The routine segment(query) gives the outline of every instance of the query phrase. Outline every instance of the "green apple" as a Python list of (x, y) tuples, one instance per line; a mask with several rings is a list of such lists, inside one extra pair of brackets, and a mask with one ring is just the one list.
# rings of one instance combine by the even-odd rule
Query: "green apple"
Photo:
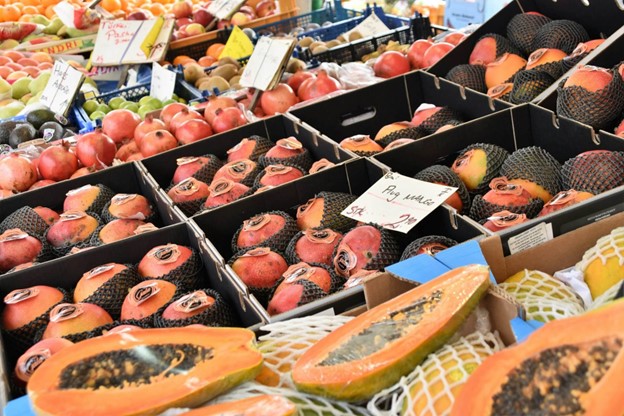
[(154, 98), (148, 95), (143, 97), (138, 101), (138, 105), (140, 106), (145, 105), (148, 101)]
[(169, 104), (178, 102), (174, 99), (169, 99), (164, 101), (163, 100), (162, 106), (164, 107)]
[(92, 99), (85, 101), (85, 102), (82, 106), (82, 107), (89, 115), (95, 111), (96, 111), (98, 106), (99, 106), (99, 102), (94, 99)]
[(110, 100), (109, 100), (108, 104), (111, 109), (117, 109), (121, 108), (121, 105), (126, 102), (125, 98), (124, 98), (120, 96), (119, 97), (115, 97)]
[(142, 120), (143, 119), (144, 120), (147, 113), (157, 110), (158, 109), (150, 105), (143, 105), (139, 107), (138, 113)]
[(29, 87), (32, 81), (32, 79), (28, 77), (24, 77), (16, 80), (11, 86), (11, 92), (12, 98), (16, 99), (20, 99), (26, 94), (30, 93)]
[(159, 109), (163, 107), (163, 105), (161, 101), (159, 99), (152, 97), (144, 103), (141, 105), (146, 105), (154, 107), (155, 109)]
[(139, 109), (139, 105), (137, 103), (129, 101), (126, 101), (126, 102), (122, 104), (120, 108), (125, 109), (127, 109), (135, 113), (138, 113)]
[(109, 113), (112, 109), (108, 105), (104, 104), (99, 104), (95, 111), (99, 111), (102, 112), (105, 114)]
[(97, 110), (95, 111), (89, 115), (89, 118), (94, 121), (102, 118), (107, 114), (103, 112)]

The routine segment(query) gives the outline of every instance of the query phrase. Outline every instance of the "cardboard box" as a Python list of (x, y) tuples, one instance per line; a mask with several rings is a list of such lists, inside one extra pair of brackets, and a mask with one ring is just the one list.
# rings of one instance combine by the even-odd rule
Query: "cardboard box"
[(374, 137), (381, 127), (394, 122), (411, 120), (416, 109), (423, 103), (434, 104), (438, 106), (448, 106), (458, 111), (465, 121), (475, 119), (509, 107), (511, 105), (498, 101), (494, 102), (484, 94), (466, 90), (452, 83), (439, 79), (421, 71), (416, 71), (363, 88), (347, 92), (336, 97), (293, 110), (288, 113), (299, 121), (310, 126), (335, 142), (339, 142), (348, 137), (358, 134), (366, 134)]

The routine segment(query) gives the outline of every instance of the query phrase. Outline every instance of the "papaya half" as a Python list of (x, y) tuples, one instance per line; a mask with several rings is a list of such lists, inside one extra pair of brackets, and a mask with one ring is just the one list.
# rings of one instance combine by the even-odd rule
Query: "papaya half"
[(489, 287), (488, 267), (473, 265), (451, 270), (437, 278), (376, 307), (362, 314), (334, 331), (307, 350), (293, 366), (292, 379), (297, 388), (302, 391), (341, 400), (356, 402), (363, 401), (393, 384), (419, 364), (429, 354), (444, 344), (457, 330), (476, 306)]
[(129, 333), (120, 333), (89, 339), (69, 347), (56, 354), (39, 367), (27, 385), (27, 390), (33, 409), (37, 415), (143, 415), (156, 415), (171, 407), (194, 407), (243, 382), (254, 378), (262, 366), (262, 355), (253, 346), (255, 335), (249, 330), (237, 328), (184, 327), (163, 329), (146, 329)]
[(624, 372), (624, 301), (617, 301), (603, 308), (578, 316), (550, 322), (534, 332), (521, 344), (499, 352), (487, 358), (470, 377), (458, 396), (452, 410), (451, 416), (502, 415), (506, 416), (525, 415), (555, 416), (564, 415), (605, 416), (624, 415), (624, 404), (621, 395)]
[(244, 399), (202, 407), (182, 414), (181, 416), (294, 416), (297, 412), (297, 407), (293, 402), (283, 396), (266, 394)]

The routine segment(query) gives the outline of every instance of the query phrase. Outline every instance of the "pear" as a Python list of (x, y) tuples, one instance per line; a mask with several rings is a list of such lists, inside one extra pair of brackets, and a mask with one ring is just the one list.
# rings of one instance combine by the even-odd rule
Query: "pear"
[(3, 41), (0, 43), (0, 50), (11, 50), (16, 48), (20, 44), (19, 41), (12, 39), (8, 39)]
[(49, 22), (43, 30), (43, 33), (51, 35), (56, 35), (63, 25), (63, 24), (60, 18), (56, 17)]
[(28, 93), (24, 95), (20, 98), (20, 101), (27, 105), (28, 103), (34, 96), (32, 93)]
[(0, 79), (0, 100), (6, 99), (11, 97), (11, 84), (10, 84), (5, 80), (1, 78)]
[(17, 99), (21, 99), (25, 95), (30, 92), (29, 86), (32, 81), (32, 79), (28, 77), (24, 77), (18, 79), (12, 84), (11, 89), (12, 98)]
[(39, 25), (47, 26), (50, 24), (50, 20), (45, 16), (43, 15), (37, 14), (32, 17), (32, 23), (41, 24)]
[(20, 111), (25, 108), (25, 104), (19, 101), (15, 101), (7, 105), (0, 107), (0, 119), (4, 119), (11, 118), (17, 115)]
[(51, 75), (51, 71), (43, 71), (29, 84), (29, 91), (34, 95), (44, 90), (46, 86)]

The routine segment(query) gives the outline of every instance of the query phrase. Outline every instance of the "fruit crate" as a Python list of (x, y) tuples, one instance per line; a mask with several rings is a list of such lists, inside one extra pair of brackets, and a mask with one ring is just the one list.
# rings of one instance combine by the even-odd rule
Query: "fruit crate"
[[(143, 97), (149, 95), (151, 82), (143, 83), (102, 94), (91, 98), (103, 103), (107, 103), (113, 98), (118, 97), (122, 97), (129, 101), (137, 101)], [(80, 134), (92, 131), (98, 126), (98, 122), (89, 119), (89, 117), (82, 107), (87, 98), (83, 94), (79, 94), (75, 102), (70, 111), (78, 123)], [(202, 98), (202, 94), (193, 86), (183, 80), (182, 74), (178, 73), (174, 93), (179, 97), (189, 101)]]
[[(71, 291), (83, 273), (95, 267), (112, 262), (124, 264), (138, 264), (142, 257), (154, 247), (171, 243), (191, 247), (197, 252), (203, 265), (200, 274), (203, 288), (210, 288), (219, 292), (232, 307), (238, 326), (247, 327), (260, 323), (263, 318), (259, 306), (251, 299), (245, 297), (227, 274), (221, 269), (209, 250), (204, 239), (187, 223), (180, 223), (129, 240), (125, 240), (39, 265), (35, 267), (17, 272), (13, 276), (0, 278), (0, 293), (3, 297), (13, 290), (39, 285), (48, 285), (65, 289)], [(20, 353), (14, 345), (5, 341), (2, 345), (8, 369), (12, 370)]]
[[(195, 142), (184, 146), (143, 160), (137, 163), (144, 167), (146, 173), (151, 176), (161, 189), (167, 189), (170, 185), (177, 166), (176, 162), (179, 158), (201, 156), (208, 154), (213, 154), (221, 160), (227, 159), (227, 150), (237, 145), (242, 139), (255, 135), (261, 136), (275, 142), (280, 139), (292, 136), (296, 137), (310, 153), (314, 161), (324, 158), (335, 164), (339, 164), (353, 158), (355, 155), (338, 147), (335, 143), (326, 140), (310, 129), (299, 125), (292, 120), (281, 114), (248, 124), (227, 132), (222, 133), (217, 136)], [(166, 200), (173, 202), (166, 196)], [(224, 209), (228, 209), (228, 204)]]
[[(613, 68), (624, 61), (624, 25), (592, 53), (584, 58), (577, 66), (586, 65), (601, 67), (607, 69)], [(566, 76), (564, 76), (543, 93), (544, 98), (537, 104), (556, 113), (557, 111), (558, 90), (559, 84), (563, 83)], [(600, 136), (613, 134), (616, 126), (622, 121), (624, 115), (620, 115), (620, 117), (614, 120), (612, 124), (597, 132)], [(624, 102), (624, 96), (620, 95), (619, 98), (620, 102)], [(559, 117), (565, 118), (563, 115)]]
[[(561, 164), (580, 153), (593, 150), (624, 151), (624, 141), (613, 136), (604, 138), (597, 144), (592, 129), (578, 123), (562, 119), (556, 124), (552, 113), (533, 104), (525, 104), (493, 114), (390, 151), (373, 156), (374, 160), (394, 171), (407, 176), (412, 176), (421, 170), (433, 165), (451, 166), (458, 154), (469, 145), (476, 143), (490, 143), (504, 148), (510, 153), (516, 150), (531, 146), (538, 146), (546, 150)], [(571, 230), (624, 210), (624, 185), (564, 209), (496, 233), (500, 237), (505, 253), (509, 253), (509, 240), (528, 230), (538, 226), (542, 223), (549, 224), (555, 237)]]
[[(224, 266), (232, 279), (241, 280), (226, 262), (233, 255), (230, 243), (235, 232), (243, 221), (259, 213), (277, 210), (285, 211), (294, 217), (298, 206), (322, 191), (340, 192), (360, 195), (364, 192), (386, 173), (385, 168), (365, 158), (358, 158), (281, 186), (277, 189), (271, 189), (257, 195), (236, 201), (226, 208), (213, 210), (193, 217), (191, 221), (199, 227), (213, 246), (214, 254)], [(457, 215), (445, 207), (440, 207), (418, 224), (407, 234), (391, 232), (396, 239), (402, 252), (408, 243), (419, 237), (432, 234), (443, 235), (461, 242), (485, 235), (473, 222)], [(342, 313), (365, 303), (361, 286), (356, 286), (335, 293), (282, 314), (270, 316), (264, 311), (266, 320), (275, 321), (313, 314), (329, 310), (334, 313)], [(242, 287), (247, 288), (241, 281)], [(250, 298), (256, 297), (251, 294)]]
[(381, 127), (394, 122), (405, 120), (411, 120), (414, 112), (422, 103), (430, 103), (439, 106), (448, 106), (460, 113), (466, 121), (478, 118), (509, 107), (506, 103), (492, 100), (483, 94), (463, 89), (456, 85), (421, 71), (417, 71), (397, 77), (367, 87), (345, 93), (328, 100), (306, 106), (289, 112), (289, 115), (319, 131), (331, 140), (339, 143), (345, 138), (360, 134), (366, 134), (373, 137)]
[[(518, 14), (526, 12), (537, 12), (554, 19), (565, 19), (572, 20), (582, 25), (587, 31), (591, 39), (607, 38), (619, 29), (624, 23), (624, 8), (615, 0), (586, 2), (582, 1), (575, 1), (565, 2), (550, 0), (514, 0), (478, 28), (427, 71), (439, 77), (445, 77), (450, 70), (457, 65), (468, 63), (470, 55), (475, 45), (482, 36), (493, 32), (506, 37), (506, 29), (510, 20)], [(546, 90), (532, 101), (538, 103), (545, 98)], [(590, 55), (595, 56), (595, 50)]]

